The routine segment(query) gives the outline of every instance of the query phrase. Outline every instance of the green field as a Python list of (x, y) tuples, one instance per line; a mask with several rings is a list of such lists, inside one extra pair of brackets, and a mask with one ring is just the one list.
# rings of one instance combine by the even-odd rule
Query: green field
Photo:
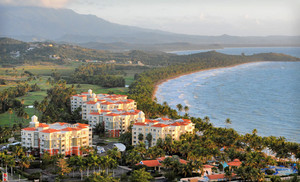
[[(26, 82), (29, 84), (36, 84), (40, 87), (41, 91), (29, 92), (24, 96), (16, 98), (20, 101), (24, 99), (24, 106), (32, 106), (35, 100), (39, 102), (43, 100), (47, 94), (47, 90), (51, 88), (51, 85), (46, 82), (55, 68), (62, 76), (68, 76), (74, 72), (75, 68), (82, 64), (78, 62), (74, 62), (69, 65), (63, 65), (65, 66), (57, 65), (27, 65), (15, 67), (16, 72), (13, 75), (13, 68), (0, 68), (0, 76), (2, 79), (9, 80), (6, 85), (0, 85), (0, 91), (1, 91), (10, 87), (15, 87), (19, 84), (15, 82), (17, 80), (26, 81), (28, 77), (26, 76), (21, 77), (21, 74), (25, 71), (29, 71), (40, 76), (38, 79)], [(92, 89), (94, 93), (105, 93), (112, 92), (116, 94), (127, 94), (128, 88), (123, 87), (113, 88), (105, 88), (97, 85), (87, 84), (78, 84), (74, 84), (77, 93), (86, 92), (90, 89)], [(8, 126), (13, 124), (22, 122), (22, 119), (17, 117), (14, 113), (10, 116), (11, 115), (8, 112), (0, 114), (0, 126)], [(129, 70), (125, 70), (127, 76), (121, 75), (118, 76), (124, 76), (126, 85), (130, 85), (134, 80), (134, 76), (136, 73), (140, 73), (144, 71), (143, 69), (135, 69), (131, 70), (127, 69)], [(38, 112), (33, 108), (26, 108), (25, 111), (31, 116)], [(23, 124), (26, 125), (29, 123), (30, 119), (26, 120), (23, 119)], [(68, 88), (72, 86), (72, 84), (67, 84)]]
[(8, 112), (0, 114), (0, 126), (12, 126), (13, 124), (17, 124), (21, 123), (25, 126), (29, 124), (31, 116), (36, 115), (38, 115), (38, 112), (33, 108), (25, 108), (25, 112), (27, 112), (28, 113), (30, 118), (26, 120), (27, 119), (18, 118), (15, 114), (15, 110), (11, 116)]

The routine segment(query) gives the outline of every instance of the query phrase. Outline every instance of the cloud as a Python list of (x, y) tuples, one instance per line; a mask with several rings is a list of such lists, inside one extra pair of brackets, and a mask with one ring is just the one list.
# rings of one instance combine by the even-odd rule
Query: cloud
[(6, 5), (19, 6), (37, 6), (41, 7), (58, 8), (62, 8), (76, 0), (0, 0), (0, 4)]

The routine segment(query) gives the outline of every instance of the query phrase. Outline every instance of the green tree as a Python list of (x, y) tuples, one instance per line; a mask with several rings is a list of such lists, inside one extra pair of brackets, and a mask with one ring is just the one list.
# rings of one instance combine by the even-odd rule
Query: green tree
[(138, 138), (139, 142), (142, 142), (144, 138), (144, 135), (141, 133), (139, 133)]
[(119, 179), (114, 178), (103, 173), (93, 173), (92, 175), (88, 177), (85, 181), (90, 182), (119, 182)]
[(57, 164), (56, 164), (58, 168), (58, 174), (61, 176), (65, 176), (63, 175), (67, 174), (71, 172), (71, 169), (68, 164), (66, 160), (62, 158), (63, 159), (58, 159)]
[(151, 133), (148, 133), (146, 137), (146, 139), (148, 142), (148, 147), (151, 147), (152, 143), (152, 138), (153, 138)]
[(183, 108), (184, 107), (180, 104), (177, 104), (176, 106), (179, 112), (181, 112)]
[(133, 172), (129, 179), (130, 182), (148, 182), (153, 178), (149, 172), (146, 172), (144, 168), (137, 170), (133, 171)]
[(184, 110), (186, 114), (189, 110), (189, 107), (188, 106), (184, 106)]

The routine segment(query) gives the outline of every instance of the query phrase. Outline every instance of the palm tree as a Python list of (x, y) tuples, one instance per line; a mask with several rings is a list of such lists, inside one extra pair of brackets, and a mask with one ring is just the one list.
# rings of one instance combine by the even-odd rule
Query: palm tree
[(130, 182), (147, 182), (151, 180), (153, 178), (149, 172), (146, 172), (144, 168), (143, 168), (139, 170), (134, 170), (131, 176), (130, 177)]
[(38, 101), (34, 101), (33, 105), (34, 107), (34, 113), (35, 115), (37, 110), (38, 111), (39, 102)]
[(137, 150), (133, 150), (127, 155), (126, 162), (133, 166), (134, 165), (141, 161), (142, 159), (141, 155)]
[(114, 148), (108, 151), (107, 150), (107, 155), (112, 158), (116, 160), (121, 159), (121, 153), (117, 147), (114, 147)]
[(150, 133), (148, 133), (146, 137), (146, 139), (148, 142), (148, 147), (150, 148), (152, 144), (152, 134)]
[(207, 123), (211, 120), (210, 119), (208, 116), (205, 116), (203, 120)]
[(25, 112), (24, 107), (21, 107), (16, 109), (16, 113), (17, 117), (22, 118), (22, 121), (25, 114)]
[(9, 118), (11, 123), (12, 123), (11, 120), (11, 115), (13, 114), (13, 110), (14, 109), (10, 108), (8, 110), (9, 116), (10, 114)]
[(100, 165), (99, 164), (98, 161), (99, 163), (99, 159), (97, 155), (91, 155), (90, 157), (90, 161), (91, 165), (94, 169), (93, 168), (95, 174), (95, 168)]
[(93, 160), (92, 162), (93, 159), (91, 155), (87, 156), (85, 159), (85, 163), (87, 164), (85, 164), (87, 168), (87, 176), (89, 176), (89, 170), (92, 165), (93, 165)]
[(71, 156), (73, 157), (70, 157), (68, 161), (69, 165), (70, 166), (71, 166), (73, 173), (73, 179), (74, 177), (74, 172), (77, 168), (77, 160), (76, 162), (77, 158), (76, 156)]
[(188, 106), (184, 106), (184, 110), (186, 114), (189, 110), (189, 107)]
[(140, 142), (142, 142), (144, 138), (143, 134), (141, 132), (138, 136), (139, 143)]
[(17, 159), (20, 159), (18, 158), (22, 156), (25, 155), (23, 148), (24, 147), (18, 146), (16, 146), (15, 149), (14, 154)]
[(184, 143), (186, 144), (181, 145), (179, 149), (180, 153), (185, 157), (187, 157), (187, 155), (190, 150), (190, 144), (188, 143)]
[(227, 118), (225, 121), (226, 124), (232, 124), (231, 120), (229, 119), (231, 118)]
[(78, 166), (81, 173), (81, 180), (83, 180), (83, 169), (84, 171), (86, 167), (86, 163), (83, 157), (81, 156), (77, 156), (77, 160), (75, 161), (77, 161), (76, 165)]
[(26, 120), (30, 119), (29, 118), (29, 114), (25, 112), (23, 118)]
[(163, 103), (163, 106), (168, 106), (168, 104), (165, 100)]
[(34, 157), (33, 156), (29, 154), (28, 156), (23, 155), (19, 162), (19, 165), (22, 170), (24, 170), (24, 168), (29, 168), (30, 164), (30, 162), (34, 160)]
[(59, 159), (58, 158), (57, 164), (56, 164), (58, 168), (58, 172), (60, 176), (64, 176), (66, 174), (70, 173), (71, 169), (68, 164), (66, 160), (63, 158)]
[(179, 112), (181, 112), (183, 108), (184, 107), (180, 104), (177, 104), (176, 106)]
[(11, 176), (13, 176), (13, 166), (14, 168), (16, 163), (14, 157), (9, 155), (5, 155), (4, 153), (3, 159), (3, 163), (5, 166), (9, 166), (11, 169)]

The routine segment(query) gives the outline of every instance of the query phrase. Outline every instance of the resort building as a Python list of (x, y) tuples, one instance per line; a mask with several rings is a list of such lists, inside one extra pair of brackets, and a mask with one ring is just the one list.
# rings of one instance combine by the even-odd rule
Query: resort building
[(82, 109), (82, 117), (84, 120), (87, 116), (87, 114), (94, 110), (98, 108), (104, 110), (108, 110), (119, 109), (127, 111), (129, 110), (133, 110), (137, 108), (136, 102), (133, 100), (129, 99), (128, 100), (126, 95), (106, 94), (97, 94), (93, 93), (91, 89), (89, 89), (88, 92), (84, 92), (80, 94), (74, 95), (71, 98), (71, 108), (72, 112), (76, 110), (79, 107), (83, 108)]
[(120, 133), (125, 132), (130, 125), (136, 122), (145, 122), (145, 116), (142, 111), (136, 110), (137, 106), (136, 102), (134, 100), (128, 99), (126, 95), (104, 94), (94, 94), (90, 88), (88, 92), (84, 92), (80, 94), (71, 97), (71, 107), (73, 112), (79, 107), (83, 108), (81, 112), (82, 116), (82, 119), (89, 121), (89, 125), (94, 129), (98, 123), (103, 124), (108, 137), (119, 137)]
[(172, 120), (167, 118), (159, 118), (154, 120), (146, 119), (145, 122), (137, 122), (133, 124), (132, 133), (132, 145), (135, 145), (139, 143), (138, 137), (141, 133), (143, 135), (143, 139), (142, 142), (144, 142), (148, 147), (148, 141), (146, 140), (146, 136), (150, 133), (152, 136), (152, 142), (151, 146), (154, 146), (159, 138), (164, 139), (169, 135), (171, 136), (173, 140), (179, 140), (179, 138), (182, 134), (187, 133), (192, 133), (195, 127), (193, 123), (189, 120), (185, 119)]
[(59, 122), (51, 124), (39, 123), (38, 119), (35, 115), (31, 117), (31, 121), (29, 127), (21, 129), (21, 143), (23, 147), (31, 148), (35, 149), (39, 149), (41, 155), (42, 154), (47, 151), (51, 155), (59, 154), (70, 155), (81, 155), (80, 147), (92, 146), (92, 131), (88, 124), (76, 123), (77, 124), (61, 123)]

